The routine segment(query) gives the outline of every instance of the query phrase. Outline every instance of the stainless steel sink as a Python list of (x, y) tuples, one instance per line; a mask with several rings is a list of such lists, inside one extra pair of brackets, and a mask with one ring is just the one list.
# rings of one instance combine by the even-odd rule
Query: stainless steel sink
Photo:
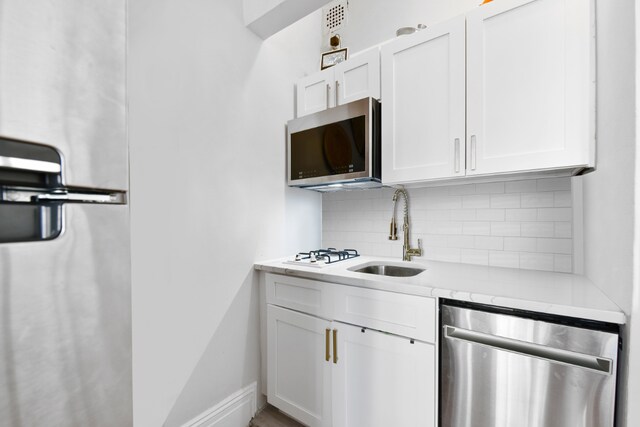
[(402, 266), (386, 264), (370, 264), (372, 265), (356, 266), (348, 269), (354, 272), (388, 276), (399, 277), (412, 277), (426, 270), (423, 268)]

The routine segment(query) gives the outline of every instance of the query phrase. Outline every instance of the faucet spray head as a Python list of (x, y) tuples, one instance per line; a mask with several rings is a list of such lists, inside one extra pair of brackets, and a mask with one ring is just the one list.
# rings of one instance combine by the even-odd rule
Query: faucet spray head
[(397, 227), (395, 217), (394, 215), (391, 220), (390, 227), (390, 234), (388, 238), (390, 240), (397, 240)]

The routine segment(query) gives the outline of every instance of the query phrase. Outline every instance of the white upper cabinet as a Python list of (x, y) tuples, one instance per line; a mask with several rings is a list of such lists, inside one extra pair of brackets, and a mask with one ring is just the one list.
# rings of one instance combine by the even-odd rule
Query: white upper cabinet
[(467, 174), (471, 175), (590, 166), (594, 164), (595, 138), (595, 122), (594, 25), (593, 2), (585, 0), (508, 0), (489, 3), (467, 14), (467, 141), (468, 145)]
[(385, 184), (401, 183), (465, 175), (465, 18), (461, 17), (436, 25), (409, 36), (404, 36), (384, 46), (381, 53), (382, 67), (382, 179)]
[(330, 108), (335, 104), (335, 90), (333, 89), (335, 85), (334, 72), (333, 68), (329, 68), (300, 79), (296, 85), (297, 90), (296, 94), (297, 100), (297, 117), (300, 117)]
[(412, 183), (465, 176), (484, 176), (530, 172), (574, 173), (595, 166), (595, 17), (593, 0), (497, 0), (476, 8), (464, 16), (431, 27), (383, 46), (381, 56), (382, 81), (382, 180), (384, 184)]
[(334, 68), (336, 89), (336, 105), (342, 105), (350, 102), (368, 97), (372, 97), (376, 99), (380, 99), (380, 52), (378, 48), (368, 50), (346, 61), (336, 65)]
[(380, 59), (379, 48), (375, 47), (359, 54), (354, 57), (334, 66), (300, 79), (296, 85), (297, 117), (300, 117), (353, 101), (367, 97), (380, 98)]

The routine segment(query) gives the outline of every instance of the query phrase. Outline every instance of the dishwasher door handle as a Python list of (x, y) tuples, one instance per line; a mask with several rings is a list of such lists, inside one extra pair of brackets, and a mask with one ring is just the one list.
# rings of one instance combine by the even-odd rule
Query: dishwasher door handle
[(477, 344), (526, 356), (538, 358), (560, 363), (584, 368), (611, 375), (612, 371), (613, 361), (609, 359), (546, 346), (529, 342), (484, 333), (447, 325), (443, 325), (444, 337), (468, 342), (473, 344)]

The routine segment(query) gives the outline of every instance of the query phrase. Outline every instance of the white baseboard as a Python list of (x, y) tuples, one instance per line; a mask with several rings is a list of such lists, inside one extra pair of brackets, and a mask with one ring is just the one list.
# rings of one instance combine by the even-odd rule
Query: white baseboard
[(232, 394), (214, 406), (182, 425), (182, 427), (246, 427), (257, 410), (257, 383), (255, 382), (248, 386)]

